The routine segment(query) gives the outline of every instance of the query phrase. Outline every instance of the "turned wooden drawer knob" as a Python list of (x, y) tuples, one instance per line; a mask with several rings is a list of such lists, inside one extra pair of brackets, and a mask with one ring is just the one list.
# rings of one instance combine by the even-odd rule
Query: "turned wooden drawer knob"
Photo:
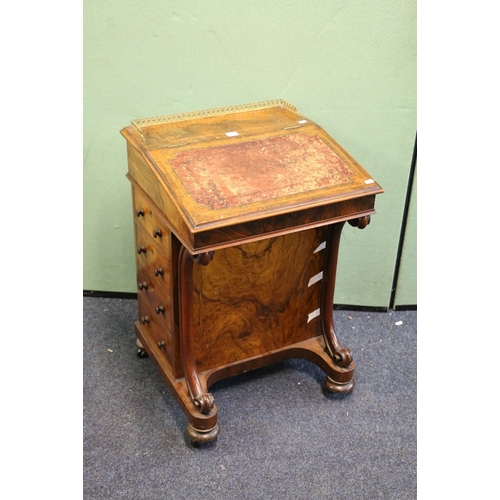
[(165, 311), (165, 309), (163, 305), (162, 305), (155, 307), (155, 310), (157, 314), (164, 313)]
[(138, 254), (145, 253), (146, 253), (146, 247), (142, 246), (143, 247), (138, 247), (137, 252)]
[(141, 322), (142, 324), (149, 323), (149, 321), (150, 321), (148, 316), (144, 316), (146, 317), (141, 317)]
[(161, 275), (163, 276), (164, 272), (162, 268), (155, 268), (154, 270), (154, 274), (157, 278), (160, 274)]
[(139, 290), (147, 289), (148, 287), (147, 282), (142, 282), (144, 283), (139, 283), (138, 286)]
[(154, 238), (158, 237), (162, 237), (162, 233), (161, 229), (154, 229), (152, 233)]
[(144, 209), (139, 209), (137, 210), (136, 211), (136, 215), (137, 217), (144, 216), (145, 214)]

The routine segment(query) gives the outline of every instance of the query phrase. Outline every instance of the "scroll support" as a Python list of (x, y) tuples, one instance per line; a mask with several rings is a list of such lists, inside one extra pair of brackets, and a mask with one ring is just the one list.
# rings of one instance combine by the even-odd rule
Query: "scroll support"
[(185, 378), (191, 400), (197, 411), (203, 414), (208, 414), (214, 408), (214, 399), (212, 395), (201, 382), (198, 373), (196, 365), (194, 349), (193, 308), (193, 267), (194, 263), (198, 263), (204, 266), (208, 265), (213, 258), (214, 252), (208, 252), (192, 256), (184, 246), (180, 251), (179, 264), (179, 298), (180, 320), (180, 348)]

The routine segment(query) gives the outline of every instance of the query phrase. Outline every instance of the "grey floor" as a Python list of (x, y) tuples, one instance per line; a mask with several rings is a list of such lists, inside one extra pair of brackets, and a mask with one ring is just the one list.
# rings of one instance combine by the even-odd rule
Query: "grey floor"
[(342, 500), (371, 499), (417, 499), (417, 311), (363, 312), (336, 310), (335, 317), (338, 334), (343, 345), (351, 349), (356, 363), (356, 386), (351, 394), (342, 396), (329, 394), (322, 389), (323, 373), (314, 364), (301, 360), (291, 360), (219, 382), (210, 388), (219, 409), (220, 434), (216, 441), (197, 448), (192, 446), (185, 431), (187, 421), (150, 359), (136, 357), (133, 323), (137, 314), (137, 301), (130, 299), (84, 297), (83, 330), (83, 409), (84, 413), (83, 482), (84, 499), (149, 499), (329, 499)]

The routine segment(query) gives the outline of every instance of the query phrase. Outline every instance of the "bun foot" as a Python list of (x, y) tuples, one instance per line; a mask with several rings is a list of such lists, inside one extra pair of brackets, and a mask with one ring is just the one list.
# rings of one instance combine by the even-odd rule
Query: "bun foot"
[(220, 428), (218, 422), (212, 429), (206, 430), (202, 430), (196, 429), (190, 424), (188, 424), (187, 429), (188, 434), (191, 440), (194, 445), (200, 445), (204, 443), (209, 442), (215, 439), (218, 435)]
[(148, 357), (148, 353), (147, 353), (139, 339), (136, 339), (137, 352), (137, 356), (140, 358), (144, 358)]
[(333, 380), (327, 376), (325, 379), (325, 385), (326, 389), (330, 392), (337, 393), (348, 393), (352, 391), (354, 386), (354, 378), (347, 382), (337, 382)]

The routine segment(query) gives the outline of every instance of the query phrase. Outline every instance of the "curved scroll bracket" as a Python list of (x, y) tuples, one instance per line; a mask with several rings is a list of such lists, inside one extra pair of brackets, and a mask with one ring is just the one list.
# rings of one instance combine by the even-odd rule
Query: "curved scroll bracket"
[(192, 256), (192, 260), (196, 263), (198, 263), (204, 266), (206, 266), (213, 260), (214, 252), (215, 251), (209, 251), (211, 252), (207, 252), (200, 254), (194, 255)]
[(193, 267), (194, 263), (198, 263), (204, 266), (208, 265), (213, 259), (214, 252), (208, 252), (192, 256), (183, 246), (180, 253), (179, 262), (179, 301), (180, 323), (180, 348), (185, 377), (190, 397), (196, 410), (203, 414), (209, 414), (214, 406), (214, 399), (211, 393), (207, 392), (207, 387), (201, 383), (196, 366), (194, 350), (193, 309)]
[[(336, 273), (341, 232), (345, 222), (341, 222), (329, 226), (327, 238), (324, 274), (321, 303), (321, 312), (323, 335), (327, 350), (334, 364), (342, 368), (347, 368), (352, 364), (353, 360), (350, 350), (342, 347), (339, 342), (335, 330), (333, 316), (333, 305)], [(363, 221), (364, 227), (369, 223), (369, 217), (367, 221)], [(367, 218), (363, 217), (354, 221), (360, 221)]]
[(209, 413), (212, 409), (214, 405), (214, 399), (211, 393), (205, 392), (194, 396), (191, 390), (191, 396), (193, 403), (196, 408), (200, 413), (205, 414)]
[(370, 216), (368, 215), (369, 216), (365, 216), (355, 219), (349, 220), (348, 222), (351, 226), (356, 227), (360, 229), (364, 229), (370, 222)]

